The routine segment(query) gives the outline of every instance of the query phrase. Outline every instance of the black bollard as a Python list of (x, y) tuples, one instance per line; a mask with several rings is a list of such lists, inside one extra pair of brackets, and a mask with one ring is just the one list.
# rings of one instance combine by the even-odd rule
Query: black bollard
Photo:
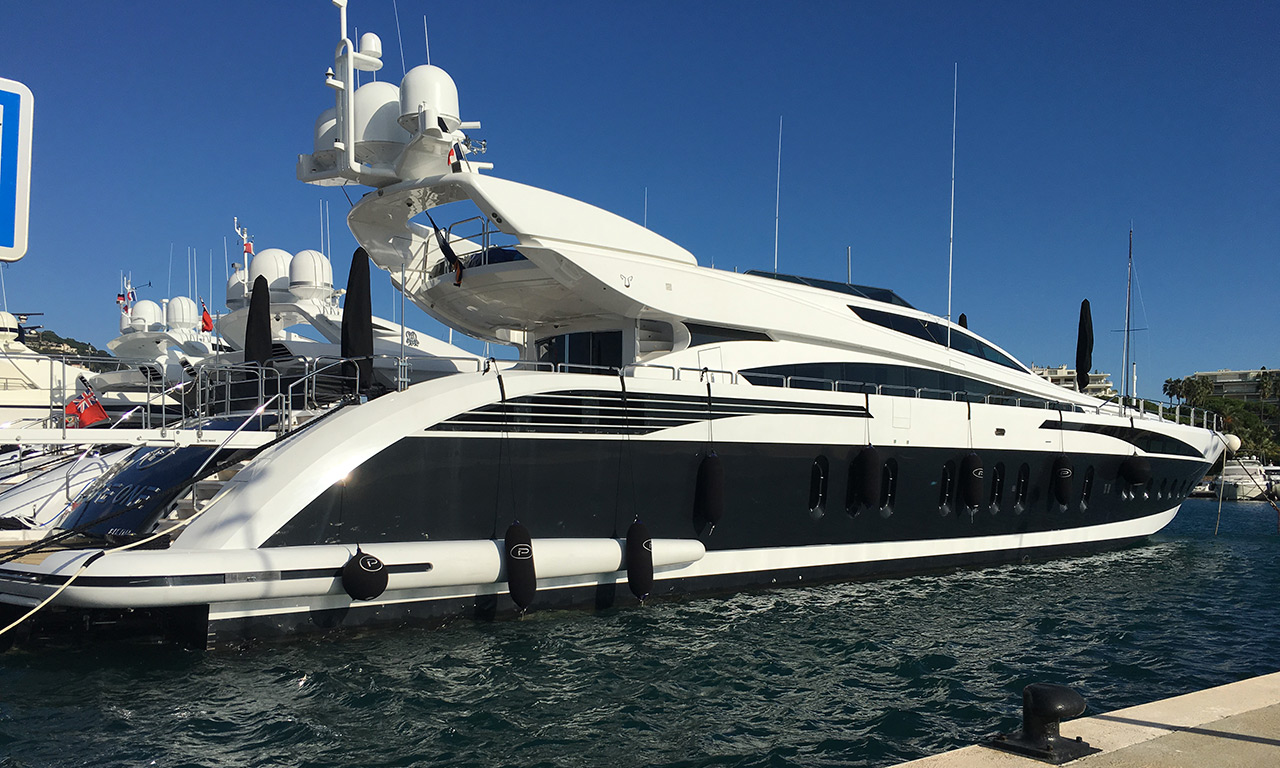
[(1058, 765), (1100, 751), (1079, 738), (1069, 739), (1060, 736), (1059, 727), (1061, 720), (1077, 717), (1084, 713), (1086, 706), (1084, 699), (1075, 691), (1065, 686), (1043, 683), (1035, 683), (1025, 687), (1023, 693), (1023, 721), (1021, 730), (1015, 733), (998, 735), (985, 742), (986, 746), (1018, 754), (1048, 763)]

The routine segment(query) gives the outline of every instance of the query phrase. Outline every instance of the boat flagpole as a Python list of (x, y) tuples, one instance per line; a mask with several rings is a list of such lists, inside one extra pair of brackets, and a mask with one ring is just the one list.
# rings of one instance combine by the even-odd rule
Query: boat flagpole
[(954, 232), (954, 209), (955, 175), (957, 96), (958, 98), (958, 62), (954, 64), (953, 81), (953, 135), (951, 169), (951, 192), (949, 242), (948, 267), (947, 316), (947, 348), (950, 350), (952, 312), (952, 275)]

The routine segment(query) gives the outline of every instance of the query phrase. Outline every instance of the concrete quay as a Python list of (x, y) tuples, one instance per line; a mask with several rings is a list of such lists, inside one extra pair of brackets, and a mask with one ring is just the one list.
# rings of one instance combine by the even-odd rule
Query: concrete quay
[[(1076, 768), (1266, 768), (1280, 765), (1280, 672), (1099, 715), (1061, 722), (1061, 736), (1068, 738), (1079, 737), (1101, 751), (1063, 764)], [(1048, 763), (977, 745), (901, 764), (898, 768), (1038, 768)]]

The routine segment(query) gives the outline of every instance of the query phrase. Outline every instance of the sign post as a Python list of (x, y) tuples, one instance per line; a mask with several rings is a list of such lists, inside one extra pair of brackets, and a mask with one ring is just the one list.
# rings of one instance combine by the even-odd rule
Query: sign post
[(0, 78), (0, 261), (12, 262), (21, 259), (27, 251), (28, 232), (33, 103), (33, 95), (26, 86), (15, 81)]

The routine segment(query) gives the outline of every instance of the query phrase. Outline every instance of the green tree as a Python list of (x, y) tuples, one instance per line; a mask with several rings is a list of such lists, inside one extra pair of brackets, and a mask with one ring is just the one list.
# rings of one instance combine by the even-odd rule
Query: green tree
[(1213, 383), (1207, 378), (1192, 376), (1183, 380), (1183, 391), (1182, 396), (1186, 402), (1195, 407), (1205, 408), (1210, 407), (1205, 403), (1213, 396)]
[(1277, 376), (1277, 371), (1269, 371), (1264, 367), (1260, 371), (1256, 378), (1258, 385), (1258, 391), (1260, 399), (1264, 401), (1275, 398), (1280, 392), (1280, 376)]
[(1185, 379), (1175, 378), (1170, 378), (1165, 380), (1163, 387), (1163, 392), (1170, 400), (1171, 403), (1174, 399), (1183, 400), (1185, 387), (1184, 383)]

